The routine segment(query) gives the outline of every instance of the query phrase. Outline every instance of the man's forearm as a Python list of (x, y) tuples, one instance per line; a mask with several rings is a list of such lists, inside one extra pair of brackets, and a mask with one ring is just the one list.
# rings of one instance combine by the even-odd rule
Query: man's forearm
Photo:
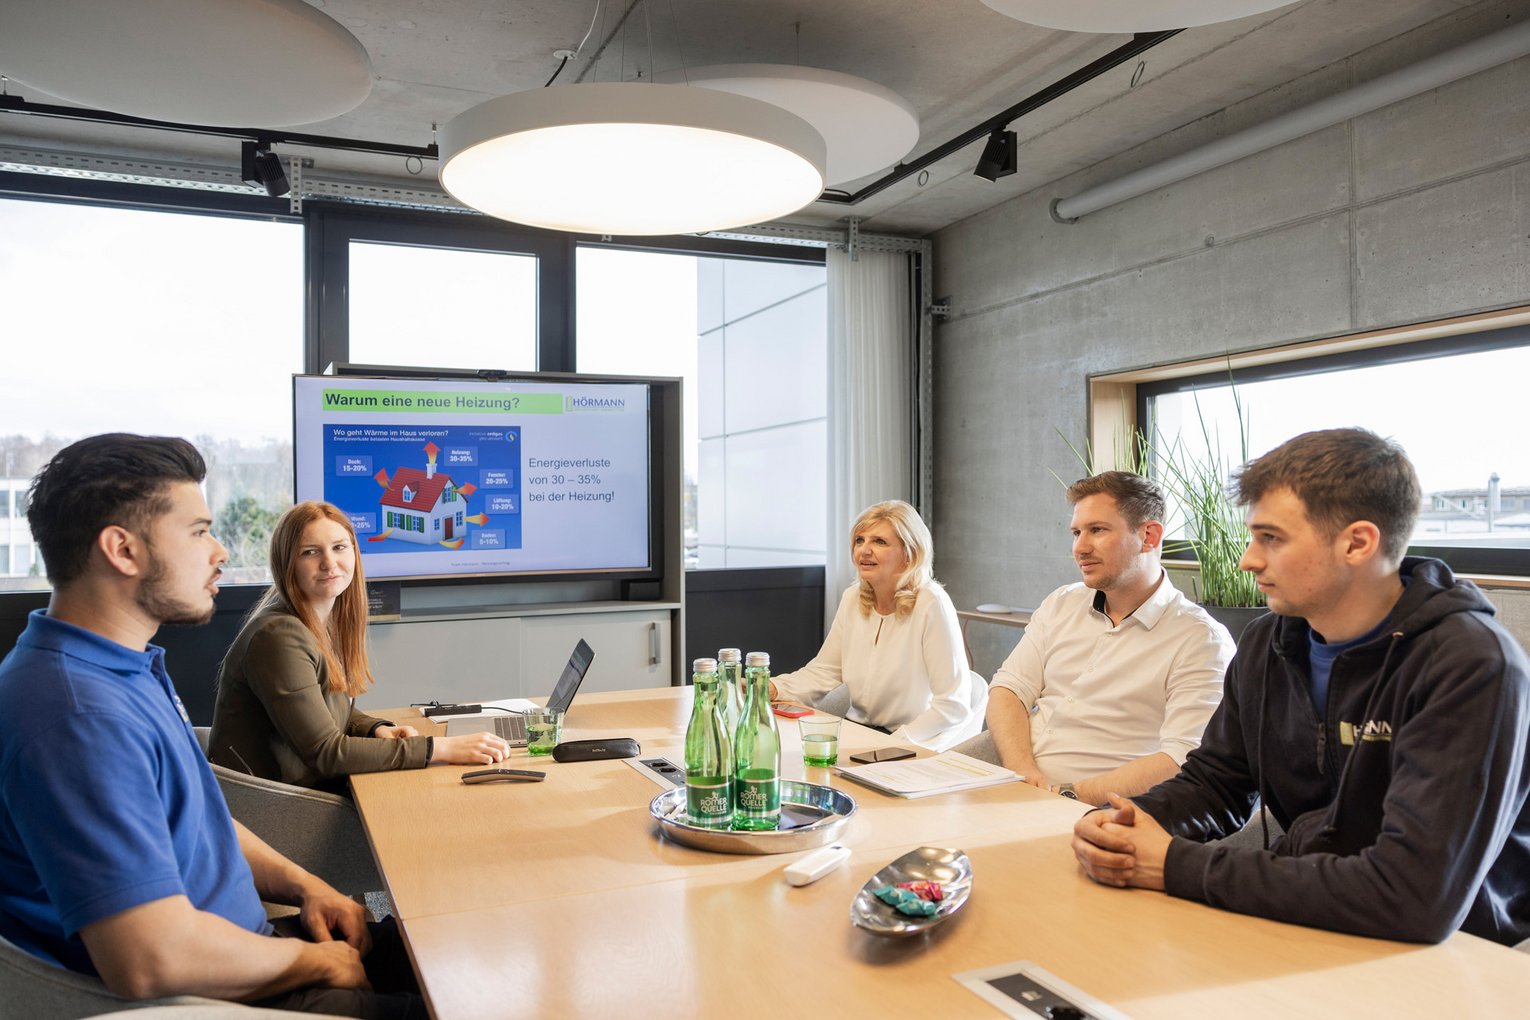
[(1108, 794), (1113, 793), (1129, 798), (1145, 792), (1164, 780), (1171, 778), (1179, 772), (1180, 766), (1166, 753), (1157, 752), (1127, 763), (1102, 775), (1075, 783), (1074, 789), (1079, 799), (1097, 806), (1105, 804)]
[(1001, 763), (1007, 768), (1027, 777), (1040, 776), (1040, 770), (1035, 758), (1031, 735), (1029, 712), (1018, 697), (1006, 687), (991, 688), (986, 716), (988, 727)]
[(80, 935), (104, 983), (112, 991), (135, 999), (187, 994), (240, 1001), (256, 1000), (308, 985), (353, 986), (365, 978), (354, 950), (342, 943), (314, 944), (299, 939), (275, 938), (250, 932), (216, 915), (196, 910), (184, 896), (173, 896), (141, 905), (86, 926)]

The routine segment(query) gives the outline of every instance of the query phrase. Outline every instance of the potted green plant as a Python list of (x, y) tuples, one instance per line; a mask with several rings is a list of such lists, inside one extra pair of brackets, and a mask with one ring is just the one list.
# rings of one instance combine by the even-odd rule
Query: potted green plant
[[(1173, 520), (1164, 522), (1170, 533), (1183, 531), (1185, 538), (1165, 543), (1165, 557), (1193, 559), (1199, 568), (1188, 594), (1228, 628), (1236, 640), (1251, 620), (1265, 611), (1265, 600), (1252, 575), (1241, 570), (1238, 564), (1250, 538), (1242, 510), (1232, 504), (1226, 492), (1231, 470), (1248, 459), (1247, 427), (1240, 402), (1238, 406), (1240, 460), (1232, 461), (1222, 450), (1219, 433), (1208, 425), (1197, 404), (1202, 443), (1188, 443), (1183, 435), (1167, 441), (1153, 425), (1146, 431), (1137, 428), (1129, 441), (1115, 440), (1114, 466), (1152, 477), (1163, 487), (1169, 499)], [(1083, 454), (1070, 442), (1069, 447), (1090, 475), (1097, 471), (1091, 446)]]

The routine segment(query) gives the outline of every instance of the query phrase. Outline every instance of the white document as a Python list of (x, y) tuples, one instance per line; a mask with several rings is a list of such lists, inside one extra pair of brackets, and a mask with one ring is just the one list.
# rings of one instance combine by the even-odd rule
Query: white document
[(1013, 771), (954, 751), (947, 751), (927, 758), (875, 763), (850, 767), (837, 767), (836, 771), (854, 781), (897, 796), (912, 799), (1012, 782), (1020, 778)]

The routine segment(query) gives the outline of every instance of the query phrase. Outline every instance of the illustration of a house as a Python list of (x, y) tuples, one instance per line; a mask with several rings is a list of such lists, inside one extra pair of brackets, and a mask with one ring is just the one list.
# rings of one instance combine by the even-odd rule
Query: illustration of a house
[(433, 457), (424, 471), (404, 466), (396, 470), (380, 500), (384, 527), (392, 530), (387, 537), (423, 544), (433, 544), (461, 537), (464, 533), (464, 510), (466, 503), (451, 477), (445, 474), (437, 474)]

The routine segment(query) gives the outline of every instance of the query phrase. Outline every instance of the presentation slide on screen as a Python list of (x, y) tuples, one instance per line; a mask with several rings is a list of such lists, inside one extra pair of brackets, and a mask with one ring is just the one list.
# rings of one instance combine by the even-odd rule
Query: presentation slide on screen
[(294, 380), (296, 498), (326, 500), (342, 508), (354, 525), (369, 578), (517, 572), (642, 570), (649, 568), (649, 390), (643, 383), (498, 383), (298, 376)]

